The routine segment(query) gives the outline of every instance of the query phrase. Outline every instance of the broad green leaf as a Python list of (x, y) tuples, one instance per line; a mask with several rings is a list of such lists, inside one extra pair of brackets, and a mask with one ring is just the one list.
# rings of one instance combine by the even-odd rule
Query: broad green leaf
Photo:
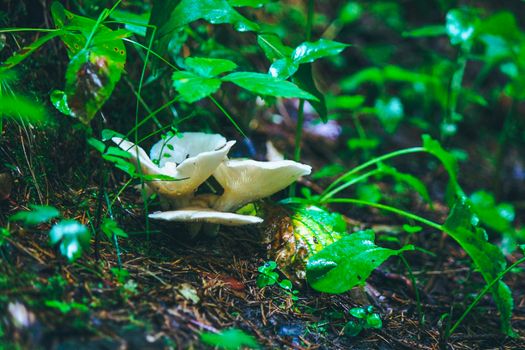
[(449, 36), (451, 44), (455, 45), (464, 43), (470, 40), (473, 36), (475, 31), (476, 23), (477, 18), (469, 11), (465, 9), (452, 9), (447, 13), (446, 18), (446, 23), (445, 27), (447, 35)]
[(63, 220), (54, 225), (49, 233), (50, 237), (50, 244), (53, 245), (59, 244), (59, 248), (62, 255), (66, 257), (70, 262), (74, 261), (81, 256), (83, 251), (89, 248), (90, 233), (86, 226), (75, 220)]
[(517, 23), (516, 15), (510, 12), (506, 11), (502, 11), (494, 14), (481, 22), (476, 29), (477, 35), (487, 35), (496, 36), (512, 42), (518, 42), (522, 41), (524, 35)]
[(268, 59), (272, 62), (279, 59), (287, 58), (291, 57), (293, 50), (294, 49), (283, 44), (282, 40), (275, 34), (260, 34), (257, 38), (257, 42), (262, 49)]
[(288, 58), (281, 58), (272, 63), (269, 69), (268, 73), (272, 76), (276, 78), (283, 79), (287, 79), (297, 71), (299, 67), (297, 63)]
[(299, 64), (305, 63), (309, 63), (313, 62), (318, 59), (329, 56), (336, 55), (343, 51), (343, 50), (350, 45), (325, 39), (321, 39), (315, 42), (304, 42), (297, 46), (293, 52), (291, 57), (293, 61)]
[(228, 0), (228, 2), (231, 6), (238, 7), (252, 7), (256, 8), (261, 7), (269, 3), (274, 0)]
[(106, 236), (109, 240), (113, 240), (113, 236), (127, 238), (128, 236), (126, 232), (118, 226), (118, 225), (114, 220), (107, 218), (105, 218), (102, 223), (101, 227), (102, 231)]
[(219, 333), (201, 333), (201, 338), (202, 342), (208, 345), (228, 350), (235, 350), (243, 348), (257, 349), (260, 347), (256, 340), (253, 336), (247, 334), (239, 329), (231, 328), (226, 330)]
[[(473, 260), (477, 268), (482, 275), (487, 284), (495, 280), (499, 274), (506, 268), (506, 260), (500, 249), (487, 241), (487, 237), (485, 231), (477, 226), (479, 220), (476, 215), (472, 212), (471, 206), (467, 198), (463, 196), (458, 199), (453, 207), (444, 225), (445, 230), (453, 239), (457, 241)], [(514, 335), (510, 321), (512, 315), (513, 303), (512, 295), (509, 288), (504, 282), (500, 281), (495, 286), (491, 292), (500, 314), (502, 332), (508, 335)]]
[(267, 74), (247, 72), (235, 72), (237, 73), (232, 73), (222, 78), (223, 81), (231, 82), (239, 86), (256, 94), (273, 96), (277, 97), (294, 98), (302, 98), (310, 100), (318, 100), (317, 98), (309, 93), (302, 90), (296, 85), (288, 81), (277, 79)]
[(441, 144), (436, 140), (432, 139), (429, 135), (422, 135), (423, 142), (423, 146), (426, 151), (438, 158), (443, 165), (449, 176), (449, 180), (455, 193), (458, 195), (463, 195), (463, 192), (457, 180), (457, 173), (458, 167), (457, 162), (453, 155), (448, 152), (442, 148)]
[(372, 272), (375, 269), (391, 256), (400, 254), (404, 251), (413, 249), (413, 246), (406, 246), (398, 250), (394, 250), (380, 247), (374, 244), (374, 240), (375, 236), (373, 230), (366, 230), (357, 232), (346, 236), (325, 248), (310, 258), (307, 264), (307, 280), (311, 287), (321, 292), (332, 293), (343, 293), (360, 284), (363, 284)]
[(415, 29), (408, 31), (402, 33), (403, 37), (412, 37), (416, 38), (421, 37), (428, 37), (439, 36), (447, 34), (445, 26), (441, 25), (430, 25), (432, 26), (427, 26)]
[(203, 19), (213, 24), (229, 23), (238, 31), (256, 31), (260, 28), (257, 24), (245, 18), (238, 12), (225, 0), (181, 0), (171, 13), (169, 19), (160, 29), (160, 36), (168, 35), (187, 24), (200, 19)]
[(359, 199), (370, 202), (374, 203), (378, 203), (382, 199), (383, 195), (381, 190), (377, 184), (373, 183), (363, 183), (357, 185), (356, 194)]
[(121, 30), (113, 31), (100, 23), (90, 43), (86, 48), (87, 41), (98, 22), (92, 19), (76, 15), (64, 9), (60, 3), (54, 2), (51, 8), (54, 21), (57, 27), (67, 31), (61, 37), (68, 50), (70, 61), (66, 73), (66, 86), (64, 90), (67, 97), (67, 103), (72, 113), (71, 115), (78, 118), (84, 123), (89, 123), (96, 113), (111, 95), (116, 84), (120, 79), (126, 60), (126, 50), (122, 40), (129, 32)]
[(356, 1), (349, 1), (343, 6), (339, 12), (339, 20), (340, 20), (342, 24), (349, 24), (359, 19), (361, 16), (363, 12), (363, 8), (361, 4)]
[(50, 40), (56, 37), (65, 33), (65, 31), (57, 30), (58, 31), (51, 32), (41, 37), (29, 45), (23, 47), (18, 51), (10, 57), (0, 64), (0, 72), (8, 70), (12, 68), (21, 62), (32, 54), (36, 50)]
[(69, 116), (74, 116), (73, 112), (72, 111), (68, 106), (67, 97), (64, 91), (59, 90), (55, 90), (50, 94), (50, 99), (55, 108), (62, 113)]
[(199, 75), (206, 78), (211, 78), (216, 76), (222, 73), (233, 71), (238, 65), (229, 60), (223, 59), (210, 58), (192, 57), (188, 57), (185, 61), (186, 68)]
[(370, 314), (368, 314), (366, 318), (366, 328), (371, 328), (378, 329), (382, 328), (382, 321), (379, 315), (380, 314), (374, 313)]
[(311, 64), (302, 64), (297, 71), (293, 77), (292, 80), (298, 87), (316, 97), (317, 100), (311, 100), (310, 103), (315, 109), (323, 122), (327, 123), (327, 110), (326, 103), (324, 95), (318, 89), (313, 77), (312, 66)]
[(195, 102), (216, 92), (221, 87), (221, 80), (217, 78), (206, 78), (191, 72), (185, 71), (181, 71), (177, 72), (174, 72), (172, 76), (174, 87), (181, 95), (181, 96), (186, 102), (191, 103)]
[(33, 226), (48, 222), (52, 219), (60, 216), (60, 212), (54, 207), (50, 206), (30, 205), (30, 211), (22, 211), (18, 212), (9, 218), (12, 221), (22, 221), (24, 225)]
[(8, 117), (14, 119), (19, 119), (38, 124), (45, 122), (47, 118), (47, 114), (45, 110), (42, 106), (31, 100), (22, 96), (17, 95), (15, 96), (4, 96), (0, 96), (0, 119), (3, 117)]

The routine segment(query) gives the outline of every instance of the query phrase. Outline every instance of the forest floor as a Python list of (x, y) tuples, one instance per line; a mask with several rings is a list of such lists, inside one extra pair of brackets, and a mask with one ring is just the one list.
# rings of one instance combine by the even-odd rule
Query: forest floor
[[(293, 301), (289, 295), (276, 286), (261, 288), (256, 287), (257, 268), (267, 261), (266, 245), (261, 241), (261, 230), (223, 228), (217, 237), (188, 241), (183, 239), (184, 229), (158, 231), (147, 239), (143, 233), (121, 241), (121, 265), (130, 275), (119, 276), (115, 247), (108, 241), (100, 241), (98, 260), (94, 251), (70, 265), (48, 245), (45, 230), (18, 229), (1, 248), (0, 281), (0, 303), (8, 309), (1, 317), (5, 348), (94, 349), (194, 349), (207, 348), (199, 340), (199, 333), (235, 327), (253, 335), (264, 348), (297, 349), (525, 349), (525, 340), (506, 338), (499, 333), (499, 320), (496, 308), (489, 296), (485, 297), (448, 340), (442, 338), (450, 319), (443, 316), (449, 314), (454, 322), (483, 286), (482, 278), (470, 268), (468, 257), (449, 237), (431, 231), (419, 233), (411, 243), (433, 252), (447, 252), (436, 256), (417, 252), (407, 254), (421, 297), (421, 314), (419, 314), (412, 284), (400, 259), (391, 259), (372, 274), (364, 288), (369, 303), (379, 311), (383, 321), (382, 329), (365, 331), (355, 337), (344, 336), (343, 327), (350, 317), (347, 310), (360, 304), (359, 290), (339, 295), (321, 294), (307, 287), (299, 288), (298, 300)], [(505, 279), (515, 295), (514, 327), (523, 337), (525, 326), (525, 283), (519, 274), (511, 274)], [(395, 218), (368, 213), (365, 226), (375, 228), (380, 240), (380, 231), (395, 230), (399, 224)], [(123, 227), (140, 227), (144, 225), (142, 213), (129, 212), (129, 221)], [(59, 195), (65, 207), (86, 194), (71, 192)], [(2, 210), (14, 212), (20, 208), (13, 197), (2, 203)], [(129, 191), (129, 201), (136, 201), (137, 195)], [(354, 215), (363, 215), (357, 210)]]

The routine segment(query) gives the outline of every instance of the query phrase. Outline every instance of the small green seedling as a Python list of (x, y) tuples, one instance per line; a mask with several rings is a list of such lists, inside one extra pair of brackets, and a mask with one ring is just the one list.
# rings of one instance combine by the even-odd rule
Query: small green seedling
[(382, 321), (379, 314), (374, 312), (372, 305), (365, 307), (352, 308), (349, 312), (356, 320), (351, 320), (345, 325), (344, 330), (344, 334), (351, 337), (354, 337), (360, 334), (362, 330), (367, 329), (382, 329)]
[(280, 280), (278, 273), (274, 271), (277, 267), (276, 261), (269, 261), (259, 267), (258, 270), (260, 273), (257, 278), (256, 282), (258, 287), (261, 288), (268, 286), (271, 286), (276, 284), (280, 286), (291, 298), (294, 301), (298, 300), (297, 293), (298, 295), (298, 291), (293, 289), (293, 286), (291, 281), (287, 279)]

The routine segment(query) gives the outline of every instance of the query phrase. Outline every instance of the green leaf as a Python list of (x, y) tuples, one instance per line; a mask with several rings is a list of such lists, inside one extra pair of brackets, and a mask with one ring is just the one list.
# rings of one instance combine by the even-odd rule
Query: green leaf
[(334, 41), (323, 39), (321, 39), (315, 42), (304, 42), (297, 46), (293, 52), (291, 57), (293, 61), (299, 64), (305, 63), (309, 63), (313, 62), (318, 59), (329, 56), (336, 55), (343, 51), (343, 50), (350, 45)]
[(57, 110), (66, 115), (70, 116), (74, 116), (74, 115), (73, 111), (69, 108), (67, 101), (67, 96), (64, 91), (58, 90), (54, 90), (50, 96), (51, 101)]
[(279, 59), (287, 58), (291, 57), (292, 51), (293, 53), (293, 48), (284, 45), (280, 37), (275, 34), (260, 34), (257, 38), (257, 42), (262, 49), (268, 59), (272, 62)]
[(343, 330), (343, 331), (346, 336), (353, 337), (357, 336), (363, 329), (362, 323), (351, 320), (353, 321), (351, 321), (347, 322)]
[(256, 340), (252, 336), (247, 334), (241, 330), (233, 328), (231, 328), (217, 334), (208, 332), (201, 334), (201, 340), (206, 344), (211, 346), (215, 346), (221, 349), (232, 350), (236, 350), (245, 347), (253, 349), (258, 349), (259, 345)]
[(327, 112), (326, 101), (324, 95), (318, 89), (313, 77), (312, 66), (311, 64), (302, 64), (296, 73), (293, 77), (293, 81), (298, 87), (316, 97), (318, 99), (309, 102), (315, 109), (323, 122), (327, 123)]
[(366, 328), (371, 328), (378, 329), (382, 328), (382, 321), (379, 315), (380, 314), (374, 313), (370, 314), (368, 314), (366, 318)]
[(4, 96), (0, 96), (0, 120), (4, 117), (8, 117), (13, 119), (24, 120), (37, 124), (40, 124), (45, 122), (47, 118), (47, 114), (44, 108), (40, 105), (31, 100), (19, 95), (13, 96)]
[(397, 255), (406, 250), (412, 250), (413, 246), (406, 246), (398, 250), (394, 250), (380, 247), (374, 244), (374, 232), (371, 230), (357, 232), (344, 237), (338, 241), (328, 246), (310, 258), (307, 264), (307, 280), (311, 287), (321, 292), (332, 293), (342, 293), (347, 291), (357, 285), (364, 283), (373, 270), (382, 264), (385, 260), (394, 255)]
[(411, 37), (415, 38), (424, 37), (430, 37), (439, 36), (447, 34), (445, 26), (441, 25), (430, 25), (432, 26), (427, 26), (403, 32), (403, 37)]
[(228, 2), (231, 6), (238, 7), (252, 7), (256, 8), (261, 7), (269, 3), (274, 0), (228, 0)]
[(391, 134), (395, 132), (404, 115), (404, 110), (403, 105), (400, 99), (396, 97), (393, 97), (385, 101), (385, 100), (378, 99), (375, 104), (375, 109), (378, 117), (383, 126), (387, 132)]
[(476, 17), (469, 11), (465, 9), (452, 9), (447, 13), (446, 18), (446, 23), (445, 27), (447, 35), (449, 36), (450, 40), (453, 45), (461, 44), (470, 40), (473, 36), (475, 31), (476, 23)]
[(169, 19), (160, 29), (160, 36), (168, 35), (185, 25), (197, 20), (203, 19), (213, 24), (229, 23), (238, 31), (256, 31), (260, 28), (257, 24), (245, 18), (238, 12), (225, 0), (201, 0), (197, 1), (191, 0), (181, 0), (180, 2), (171, 13)]
[(267, 74), (247, 72), (235, 72), (237, 73), (232, 73), (222, 78), (223, 81), (231, 82), (239, 86), (256, 94), (273, 96), (277, 97), (294, 98), (302, 98), (310, 100), (318, 100), (316, 97), (302, 90), (293, 83), (275, 78)]
[(117, 223), (113, 220), (108, 218), (105, 218), (102, 223), (101, 227), (102, 231), (110, 241), (113, 239), (113, 236), (127, 238), (128, 236), (126, 232), (119, 227)]
[[(60, 3), (54, 2), (51, 8), (54, 21), (57, 27), (67, 31), (61, 37), (68, 50), (70, 61), (66, 73), (66, 85), (64, 91), (67, 97), (67, 103), (71, 111), (71, 115), (78, 118), (85, 124), (89, 123), (96, 113), (103, 105), (111, 95), (116, 84), (120, 79), (126, 60), (126, 50), (122, 39), (130, 34), (129, 32), (121, 30), (114, 31), (103, 25), (92, 19), (76, 15), (64, 9)], [(88, 48), (86, 47), (88, 39), (96, 25), (97, 29)]]
[(343, 6), (339, 12), (339, 20), (340, 20), (342, 24), (349, 24), (353, 22), (354, 22), (360, 18), (363, 12), (363, 8), (361, 4), (356, 1), (349, 1)]
[(455, 193), (462, 196), (463, 192), (457, 180), (457, 173), (458, 167), (457, 162), (453, 155), (443, 149), (439, 141), (433, 139), (428, 135), (422, 135), (423, 142), (423, 146), (426, 151), (438, 158), (443, 165), (449, 176), (449, 180)]
[(501, 233), (511, 230), (513, 230), (512, 223), (515, 218), (515, 212), (514, 208), (511, 204), (507, 203), (496, 204), (494, 197), (491, 193), (482, 190), (474, 193), (470, 196), (473, 211), (477, 214), (483, 224), (492, 229)]
[(52, 219), (60, 216), (60, 212), (54, 207), (50, 206), (30, 205), (31, 211), (21, 211), (17, 213), (10, 217), (10, 221), (22, 221), (24, 225), (33, 226), (48, 222)]
[(58, 30), (57, 31), (49, 33), (41, 37), (29, 45), (23, 47), (17, 52), (0, 64), (0, 73), (8, 70), (12, 68), (21, 62), (32, 54), (36, 50), (50, 40), (56, 37), (65, 33), (64, 31)]
[(358, 308), (353, 308), (349, 310), (349, 313), (354, 317), (359, 319), (363, 319), (366, 317), (366, 313), (367, 314), (365, 309), (361, 307), (356, 307)]
[(50, 244), (55, 245), (59, 243), (59, 247), (61, 254), (67, 258), (71, 262), (75, 261), (76, 259), (80, 257), (83, 251), (89, 248), (90, 233), (86, 226), (75, 220), (63, 220), (53, 226), (49, 233), (50, 237)]
[[(473, 260), (477, 268), (482, 275), (487, 284), (495, 280), (499, 274), (506, 268), (506, 260), (500, 249), (496, 246), (488, 242), (485, 231), (477, 226), (479, 219), (472, 211), (470, 203), (466, 197), (461, 196), (454, 205), (444, 225), (445, 230), (453, 239), (457, 241)], [(491, 291), (493, 298), (500, 313), (501, 325), (502, 331), (509, 336), (515, 334), (511, 326), (510, 319), (512, 315), (513, 303), (512, 295), (509, 288), (504, 282), (500, 281), (496, 285)]]
[(288, 58), (282, 58), (276, 60), (270, 67), (268, 73), (272, 76), (276, 78), (282, 79), (286, 79), (294, 74), (298, 70), (299, 66), (297, 63)]
[(180, 93), (183, 100), (189, 103), (193, 103), (214, 93), (221, 87), (221, 80), (217, 78), (205, 78), (192, 72), (182, 71), (174, 72), (172, 76), (174, 87)]
[(110, 17), (115, 20), (124, 23), (126, 29), (140, 36), (145, 37), (146, 35), (148, 22), (150, 17), (150, 13), (146, 12), (138, 14), (116, 8), (111, 12)]
[(210, 58), (192, 57), (187, 57), (184, 62), (187, 68), (191, 71), (201, 76), (201, 77), (210, 78), (214, 77), (222, 73), (233, 71), (238, 65), (229, 60), (223, 59)]

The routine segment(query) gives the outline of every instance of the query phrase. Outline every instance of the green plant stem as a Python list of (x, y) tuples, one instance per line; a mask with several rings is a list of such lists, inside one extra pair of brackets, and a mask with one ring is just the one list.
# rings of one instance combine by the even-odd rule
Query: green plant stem
[(523, 257), (517, 261), (498, 274), (496, 278), (492, 281), (490, 283), (486, 284), (482, 291), (480, 292), (469, 306), (463, 313), (459, 319), (455, 323), (446, 334), (445, 339), (448, 339), (459, 326), (465, 318), (479, 302), (489, 291), (491, 289), (495, 286), (495, 284), (499, 282), (506, 274), (519, 265), (525, 262), (525, 257)]
[(379, 157), (375, 158), (356, 167), (342, 175), (331, 184), (327, 187), (321, 195), (321, 202), (326, 202), (329, 197), (327, 195), (335, 186), (349, 178), (353, 176), (357, 173), (371, 166), (381, 162), (385, 160), (389, 159), (403, 155), (410, 154), (414, 153), (427, 152), (425, 148), (421, 147), (413, 147), (392, 152)]
[[(294, 151), (294, 160), (298, 162), (301, 158), (301, 144), (303, 131), (304, 117), (304, 110), (305, 100), (301, 99), (299, 103), (298, 110), (296, 126), (295, 140)], [(306, 42), (311, 40), (314, 12), (314, 0), (308, 0), (306, 24), (305, 32)], [(296, 190), (296, 184), (294, 183), (290, 188), (289, 195), (291, 197), (295, 196)]]
[(424, 320), (421, 303), (419, 291), (417, 287), (417, 282), (414, 275), (410, 265), (409, 264), (405, 257), (401, 254), (399, 256), (408, 271), (409, 277), (412, 283), (416, 300), (419, 324), (420, 328), (424, 324)]
[(372, 176), (374, 176), (382, 172), (378, 169), (374, 169), (366, 173), (351, 179), (340, 186), (334, 189), (320, 198), (320, 204), (324, 203), (327, 199), (331, 198), (336, 194), (341, 191), (351, 186), (356, 183), (364, 180)]
[(213, 96), (209, 96), (209, 97), (211, 100), (221, 111), (230, 121), (234, 126), (239, 133), (244, 137), (247, 138), (247, 136), (233, 118), (226, 110)]
[(0, 33), (22, 32), (51, 32), (62, 31), (62, 29), (56, 29), (36, 28), (3, 28), (5, 29), (0, 29)]

